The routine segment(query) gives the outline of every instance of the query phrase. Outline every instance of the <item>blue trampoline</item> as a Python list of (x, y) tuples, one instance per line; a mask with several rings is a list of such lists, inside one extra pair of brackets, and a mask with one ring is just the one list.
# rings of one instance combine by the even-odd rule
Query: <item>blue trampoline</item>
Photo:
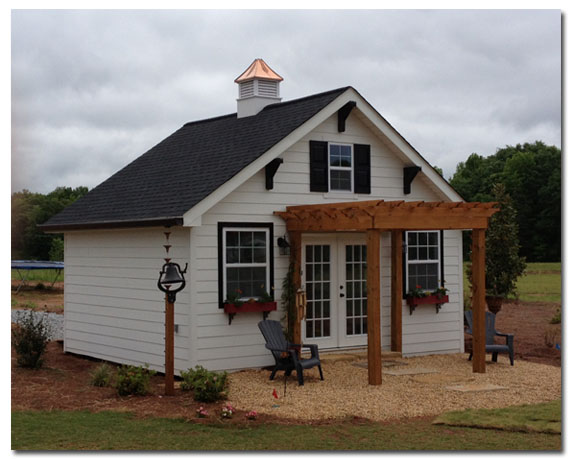
[(25, 286), (28, 280), (29, 271), (41, 269), (44, 270), (55, 270), (56, 274), (51, 285), (52, 288), (64, 268), (64, 262), (50, 261), (22, 260), (11, 260), (11, 269), (16, 270), (20, 278), (21, 282), (16, 291), (17, 293), (24, 286)]

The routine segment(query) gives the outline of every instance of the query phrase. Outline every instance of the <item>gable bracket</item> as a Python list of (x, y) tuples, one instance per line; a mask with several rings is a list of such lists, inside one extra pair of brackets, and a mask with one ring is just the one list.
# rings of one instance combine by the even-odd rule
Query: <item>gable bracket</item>
[(354, 101), (349, 101), (343, 106), (338, 110), (338, 132), (345, 132), (345, 123), (347, 118), (354, 107), (356, 107), (356, 102)]
[(265, 168), (266, 180), (266, 190), (273, 190), (273, 179), (279, 167), (283, 162), (283, 158), (275, 158), (267, 164)]
[(421, 171), (421, 167), (417, 166), (411, 166), (407, 167), (404, 167), (403, 178), (403, 188), (404, 194), (411, 194), (411, 184), (416, 175)]

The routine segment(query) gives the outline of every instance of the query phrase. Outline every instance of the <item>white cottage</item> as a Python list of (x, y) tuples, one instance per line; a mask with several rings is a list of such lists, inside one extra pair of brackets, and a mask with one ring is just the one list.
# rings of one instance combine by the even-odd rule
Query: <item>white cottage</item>
[[(178, 294), (175, 309), (175, 367), (177, 372), (199, 364), (211, 370), (232, 370), (270, 365), (273, 360), (256, 325), (262, 318), (261, 312), (240, 312), (231, 318), (225, 313), (224, 302), (239, 290), (243, 299), (271, 294), (278, 306), (268, 317), (279, 320), (284, 316), (280, 297), (290, 258), (277, 246), (280, 238), (292, 245), (299, 257), (298, 283), (307, 290), (308, 306), (300, 331), (303, 342), (318, 344), (321, 351), (366, 347), (369, 329), (375, 330), (383, 348), (401, 351), (403, 356), (463, 352), (463, 289), (461, 228), (482, 228), (475, 215), (457, 214), (465, 222), (437, 227), (431, 216), (462, 203), (462, 198), (431, 166), (353, 87), (345, 87), (281, 103), (279, 86), (282, 79), (259, 58), (236, 81), (239, 90), (237, 113), (188, 123), (43, 225), (44, 231), (65, 233), (65, 351), (120, 363), (147, 364), (158, 371), (164, 370), (164, 300), (156, 281), (165, 256), (165, 227), (171, 232), (169, 257), (182, 265), (189, 263), (187, 288)], [(417, 285), (431, 291), (446, 282), (449, 299), (440, 309), (423, 306), (411, 311), (402, 294)], [(380, 243), (376, 297), (368, 299), (379, 312), (373, 319), (368, 316), (366, 232)], [(371, 233), (349, 226), (347, 221), (361, 221), (355, 210), (364, 201), (386, 211), (383, 224)], [(441, 203), (414, 224), (390, 224), (399, 211), (409, 212), (407, 202)], [(312, 222), (325, 221), (345, 206), (344, 222), (311, 228)], [(295, 224), (297, 220), (309, 222), (308, 231)]]

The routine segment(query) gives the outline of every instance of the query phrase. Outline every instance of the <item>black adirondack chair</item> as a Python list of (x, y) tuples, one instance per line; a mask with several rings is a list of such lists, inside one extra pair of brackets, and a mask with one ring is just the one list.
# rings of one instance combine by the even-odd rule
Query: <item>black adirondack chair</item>
[[(489, 311), (486, 311), (486, 342), (485, 349), (487, 353), (492, 353), (492, 361), (497, 362), (499, 352), (500, 353), (508, 353), (511, 365), (514, 365), (513, 335), (497, 332), (495, 328), (495, 315)], [(472, 311), (465, 311), (465, 318), (469, 328), (468, 328), (467, 333), (472, 335), (473, 322), (472, 317)], [(495, 344), (494, 338), (495, 336), (506, 337), (506, 344)], [(471, 350), (468, 360), (471, 360), (473, 356), (473, 351)]]
[[(262, 320), (257, 324), (266, 341), (266, 348), (270, 350), (275, 360), (276, 364), (270, 376), (270, 380), (273, 380), (277, 371), (284, 370), (286, 376), (289, 376), (294, 369), (296, 371), (299, 385), (304, 385), (303, 370), (315, 367), (318, 367), (321, 380), (324, 380), (317, 345), (302, 345), (290, 343), (285, 339), (280, 322), (272, 320)], [(305, 359), (299, 358), (297, 352), (302, 348), (309, 348), (311, 352), (310, 358)]]

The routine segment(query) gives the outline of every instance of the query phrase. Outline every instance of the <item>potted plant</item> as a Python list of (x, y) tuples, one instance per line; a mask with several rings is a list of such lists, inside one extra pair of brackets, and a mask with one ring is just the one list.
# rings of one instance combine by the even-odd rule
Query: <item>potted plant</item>
[(446, 303), (450, 300), (447, 294), (448, 290), (444, 286), (436, 288), (435, 290), (431, 291), (424, 290), (420, 285), (417, 285), (409, 291), (406, 296), (406, 300), (410, 308), (410, 316), (418, 305), (431, 304), (436, 306), (436, 313), (438, 313), (443, 303)]
[(244, 299), (242, 290), (237, 290), (228, 294), (227, 298), (224, 302), (224, 312), (229, 315), (229, 325), (231, 324), (235, 314), (241, 312), (262, 312), (265, 320), (269, 313), (277, 309), (277, 304), (269, 293), (264, 290), (261, 295), (255, 298)]
[[(526, 267), (525, 258), (519, 256), (518, 226), (516, 222), (516, 212), (513, 206), (512, 201), (503, 184), (498, 183), (493, 186), (494, 199), (500, 204), (500, 210), (491, 217), (489, 227), (486, 233), (485, 264), (485, 278), (486, 300), (489, 311), (495, 314), (499, 312), (502, 306), (502, 302), (510, 295), (515, 293), (517, 280), (523, 273)], [(470, 263), (467, 270), (470, 284), (472, 281), (472, 272)]]

